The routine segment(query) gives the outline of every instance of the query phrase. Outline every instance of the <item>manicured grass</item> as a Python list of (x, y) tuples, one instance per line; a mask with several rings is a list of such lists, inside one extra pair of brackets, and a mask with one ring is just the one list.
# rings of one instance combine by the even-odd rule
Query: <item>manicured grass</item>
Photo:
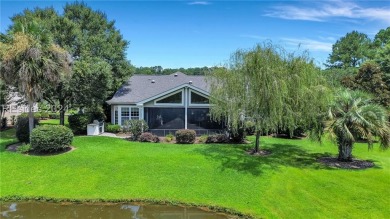
[[(50, 119), (46, 120), (40, 120), (39, 123), (41, 125), (58, 125), (60, 124), (60, 120), (58, 119)], [(67, 116), (65, 118), (65, 126), (69, 127), (69, 124)]]
[(39, 196), (75, 199), (132, 199), (136, 198), (180, 201), (181, 202), (221, 206), (259, 217), (272, 218), (388, 218), (390, 214), (390, 151), (381, 152), (376, 148), (369, 152), (364, 144), (357, 144), (354, 153), (357, 157), (374, 161), (377, 167), (365, 170), (343, 170), (328, 168), (316, 162), (317, 157), (336, 154), (336, 147), (327, 142), (321, 146), (317, 143), (306, 140), (292, 140), (263, 137), (261, 145), (274, 153), (267, 157), (250, 157), (243, 152), (253, 145), (189, 145), (138, 143), (113, 138), (80, 136), (75, 138), (73, 144), (77, 149), (68, 153), (54, 156), (28, 156), (4, 151), (5, 144), (11, 142), (1, 135), (0, 197), (19, 196), (28, 197)]

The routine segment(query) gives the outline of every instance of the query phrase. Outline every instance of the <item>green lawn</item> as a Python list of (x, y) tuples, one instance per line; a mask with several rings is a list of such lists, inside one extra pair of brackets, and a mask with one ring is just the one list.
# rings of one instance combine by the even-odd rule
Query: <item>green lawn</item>
[(13, 141), (11, 134), (12, 130), (1, 133), (0, 148), (1, 169), (0, 182), (0, 196), (46, 197), (74, 199), (156, 199), (225, 207), (258, 217), (273, 218), (390, 218), (390, 151), (381, 152), (377, 148), (367, 153), (367, 146), (360, 144), (356, 145), (354, 153), (357, 157), (375, 161), (376, 167), (365, 170), (343, 170), (327, 168), (315, 162), (317, 157), (336, 153), (336, 147), (327, 142), (322, 145), (305, 140), (293, 140), (270, 138), (262, 138), (262, 146), (274, 152), (270, 157), (250, 157), (242, 151), (252, 145), (189, 145), (138, 143), (106, 137), (90, 137), (84, 136), (76, 137), (73, 144), (77, 149), (65, 154), (53, 156), (28, 156), (9, 152), (4, 150), (6, 144)]
[[(60, 120), (58, 119), (50, 119), (46, 120), (40, 120), (39, 123), (41, 125), (58, 125), (60, 124)], [(65, 118), (65, 126), (69, 127), (69, 124), (67, 116)]]

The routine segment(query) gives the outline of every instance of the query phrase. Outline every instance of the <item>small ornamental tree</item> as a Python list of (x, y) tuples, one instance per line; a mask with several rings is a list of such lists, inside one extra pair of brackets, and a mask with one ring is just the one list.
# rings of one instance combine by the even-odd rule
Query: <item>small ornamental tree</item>
[(131, 140), (136, 141), (138, 140), (140, 135), (144, 132), (146, 132), (149, 128), (147, 124), (144, 120), (126, 120), (124, 123), (123, 127), (123, 131), (129, 133), (131, 133)]
[(299, 56), (292, 54), (287, 54), (282, 48), (275, 46), (269, 43), (257, 46), (250, 50), (239, 50), (232, 55), (228, 64), (223, 68), (218, 69), (211, 74), (208, 79), (211, 87), (211, 117), (216, 120), (220, 121), (225, 120), (234, 132), (238, 132), (240, 127), (243, 127), (246, 118), (253, 122), (256, 136), (256, 142), (253, 153), (257, 153), (259, 150), (260, 134), (268, 132), (275, 131), (279, 128), (293, 130), (297, 127), (305, 127), (318, 125), (318, 114), (325, 111), (328, 103), (328, 90), (325, 85), (325, 81), (320, 76), (320, 71), (306, 53)]
[(370, 99), (363, 93), (355, 91), (343, 91), (338, 94), (333, 105), (331, 107), (329, 111), (329, 118), (326, 124), (325, 131), (331, 135), (336, 141), (339, 153), (338, 158), (341, 161), (352, 161), (352, 152), (354, 143), (361, 138), (366, 139), (370, 150), (376, 137), (379, 141), (382, 149), (387, 149), (390, 145), (390, 125), (388, 121), (388, 115), (385, 109), (381, 105), (372, 104)]

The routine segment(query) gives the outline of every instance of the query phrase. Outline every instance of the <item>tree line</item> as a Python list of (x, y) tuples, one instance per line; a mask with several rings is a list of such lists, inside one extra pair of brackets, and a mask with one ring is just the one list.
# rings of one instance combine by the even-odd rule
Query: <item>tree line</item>
[(155, 66), (151, 67), (136, 67), (135, 70), (135, 74), (148, 75), (168, 75), (177, 72), (181, 72), (187, 75), (206, 75), (211, 73), (217, 69), (222, 68), (220, 67), (215, 67), (217, 66), (211, 67), (206, 67), (208, 66), (203, 67), (185, 68), (165, 68), (165, 69), (161, 66)]

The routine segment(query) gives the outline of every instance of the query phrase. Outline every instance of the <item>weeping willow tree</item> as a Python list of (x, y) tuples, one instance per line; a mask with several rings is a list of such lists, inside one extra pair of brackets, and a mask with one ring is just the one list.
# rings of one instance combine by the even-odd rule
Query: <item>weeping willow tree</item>
[(260, 139), (261, 134), (275, 131), (280, 128), (290, 130), (294, 130), (297, 126), (304, 127), (320, 126), (321, 124), (319, 117), (321, 113), (326, 112), (326, 107), (329, 101), (329, 93), (325, 83), (324, 79), (320, 77), (320, 71), (305, 52), (299, 55), (286, 53), (283, 48), (275, 46), (270, 43), (266, 43), (256, 46), (250, 50), (239, 50), (232, 54), (229, 61), (224, 68), (217, 69), (208, 78), (211, 90), (210, 92), (211, 112), (211, 117), (218, 121), (225, 121), (234, 133), (243, 125), (245, 120), (249, 119), (255, 123), (256, 141), (253, 153), (259, 153)]
[(1, 71), (1, 77), (9, 85), (16, 87), (28, 102), (29, 108), (29, 130), (32, 131), (33, 127), (33, 114), (32, 110), (34, 102), (40, 100), (47, 86), (54, 85), (63, 79), (63, 76), (70, 74), (70, 65), (71, 61), (67, 52), (55, 44), (50, 36), (49, 32), (41, 25), (37, 22), (33, 20), (24, 20), (17, 23), (9, 30), (7, 34), (1, 36), (0, 49)]

